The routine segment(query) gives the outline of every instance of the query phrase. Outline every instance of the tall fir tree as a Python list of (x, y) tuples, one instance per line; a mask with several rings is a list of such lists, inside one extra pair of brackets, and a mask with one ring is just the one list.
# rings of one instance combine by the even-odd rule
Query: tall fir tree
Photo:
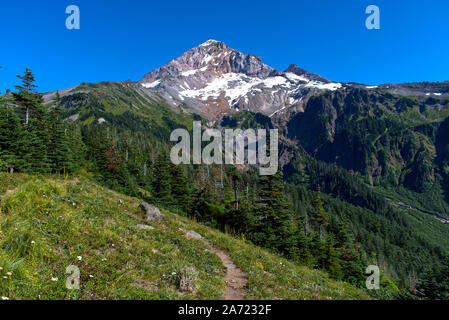
[(5, 105), (0, 105), (0, 171), (4, 171), (8, 168), (11, 172), (18, 167), (17, 158), (17, 153), (15, 147), (18, 140), (21, 136), (21, 129), (20, 121), (16, 114), (4, 104)]
[(37, 86), (34, 84), (35, 80), (34, 76), (30, 69), (26, 68), (23, 75), (17, 75), (17, 79), (18, 78), (22, 80), (22, 84), (14, 86), (19, 92), (13, 92), (13, 97), (21, 112), (24, 113), (25, 119), (25, 125), (29, 125), (30, 113), (34, 111), (38, 103), (40, 98), (36, 91)]
[(175, 202), (176, 206), (180, 207), (185, 213), (189, 213), (191, 209), (191, 191), (189, 187), (189, 183), (188, 178), (186, 174), (185, 167), (182, 165), (177, 165), (171, 164), (170, 167), (171, 171), (172, 183), (170, 188), (173, 199)]
[(310, 241), (306, 234), (305, 223), (303, 218), (301, 218), (296, 221), (297, 226), (296, 227), (295, 242), (295, 247), (296, 251), (295, 254), (295, 258), (299, 260), (302, 264), (307, 265), (311, 265), (313, 262), (313, 258), (310, 251)]
[(15, 86), (18, 91), (12, 93), (13, 98), (13, 102), (18, 109), (23, 115), (25, 119), (24, 124), (26, 127), (18, 132), (19, 136), (14, 143), (14, 148), (17, 156), (16, 163), (19, 170), (31, 173), (46, 173), (50, 172), (50, 164), (48, 156), (49, 142), (49, 136), (47, 111), (43, 103), (42, 95), (36, 91), (37, 86), (34, 84), (35, 80), (31, 70), (27, 68), (22, 76), (16, 76), (22, 80), (22, 84)]
[(326, 212), (324, 208), (324, 204), (322, 199), (321, 196), (321, 192), (319, 186), (317, 192), (317, 193), (315, 198), (313, 202), (314, 210), (313, 215), (311, 218), (312, 222), (317, 226), (317, 229), (320, 235), (320, 240), (325, 240), (326, 236), (326, 227), (328, 226), (329, 222), (329, 217)]
[(153, 178), (152, 183), (153, 197), (156, 202), (165, 205), (172, 205), (173, 201), (171, 197), (171, 183), (172, 179), (170, 169), (170, 162), (168, 156), (166, 152), (161, 151), (158, 155), (153, 168)]
[(50, 114), (50, 142), (49, 157), (50, 159), (52, 172), (57, 173), (68, 173), (72, 172), (73, 168), (72, 150), (70, 148), (70, 142), (67, 135), (67, 130), (62, 119), (62, 110), (57, 103), (55, 107)]
[(271, 248), (283, 253), (289, 253), (290, 247), (294, 234), (292, 234), (293, 228), (291, 227), (293, 214), (288, 201), (284, 193), (284, 185), (282, 179), (282, 173), (279, 172), (274, 175), (265, 176), (260, 179), (259, 184), (258, 199), (256, 203), (254, 216), (256, 220), (253, 237), (256, 243), (267, 248)]

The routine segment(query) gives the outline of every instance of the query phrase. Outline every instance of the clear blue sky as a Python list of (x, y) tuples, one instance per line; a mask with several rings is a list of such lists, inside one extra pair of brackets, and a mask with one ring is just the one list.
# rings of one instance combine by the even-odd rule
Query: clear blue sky
[[(283, 71), (292, 63), (333, 80), (345, 82), (351, 81), (369, 84), (449, 80), (449, 1), (445, 0), (370, 0), (311, 1), (299, 0), (221, 0), (158, 1), (148, 0), (38, 0), (3, 0), (0, 12), (1, 43), (0, 48), (0, 93), (18, 83), (15, 76), (28, 67), (34, 72), (41, 92), (67, 88), (83, 82), (96, 82), (106, 80), (139, 80), (146, 73), (166, 63), (191, 48), (211, 38), (223, 41), (233, 48), (260, 56), (266, 64)], [(381, 30), (367, 30), (365, 26), (365, 8), (372, 3), (380, 7), (381, 13)], [(78, 5), (81, 12), (81, 30), (67, 30), (65, 8), (72, 4)]]

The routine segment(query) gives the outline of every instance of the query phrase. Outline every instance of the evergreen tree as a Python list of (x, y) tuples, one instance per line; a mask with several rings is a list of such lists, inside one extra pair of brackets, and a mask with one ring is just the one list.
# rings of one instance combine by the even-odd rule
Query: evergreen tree
[(307, 236), (305, 230), (304, 221), (302, 218), (297, 220), (296, 224), (297, 224), (295, 236), (296, 243), (294, 247), (296, 248), (296, 258), (305, 265), (311, 265), (313, 261), (313, 258), (310, 251), (310, 241)]
[(15, 149), (15, 145), (21, 135), (20, 133), (21, 129), (20, 121), (16, 114), (12, 110), (8, 108), (4, 105), (0, 105), (0, 171), (4, 171), (8, 168), (17, 168), (17, 154)]
[(171, 164), (168, 155), (164, 152), (160, 152), (155, 162), (153, 170), (153, 178), (152, 183), (153, 197), (156, 202), (161, 204), (168, 205), (172, 205), (173, 203), (171, 196), (171, 184), (172, 179), (170, 169)]
[(46, 156), (46, 152), (43, 153), (41, 152), (44, 146), (41, 140), (36, 133), (36, 130), (29, 128), (27, 128), (20, 131), (20, 135), (16, 141), (15, 140), (14, 148), (17, 152), (17, 159), (16, 161), (18, 169), (21, 171), (33, 174), (41, 174), (49, 172), (49, 165), (48, 160)]
[(260, 179), (259, 186), (258, 199), (255, 208), (256, 225), (254, 227), (253, 239), (258, 244), (265, 247), (274, 249), (284, 253), (289, 253), (289, 246), (292, 242), (292, 238), (295, 234), (292, 234), (293, 229), (291, 226), (292, 222), (292, 212), (289, 204), (284, 194), (284, 187), (282, 179), (282, 175), (279, 171), (277, 174), (264, 177)]
[(70, 148), (70, 142), (66, 133), (67, 131), (64, 125), (62, 118), (62, 110), (57, 104), (54, 110), (50, 114), (50, 143), (49, 156), (52, 168), (52, 172), (58, 173), (62, 173), (71, 172), (73, 168), (72, 152)]
[(418, 288), (427, 298), (432, 299), (438, 299), (445, 300), (449, 299), (449, 256), (444, 259), (442, 264), (433, 268), (429, 266), (426, 269), (419, 285), (418, 284)]
[(172, 180), (171, 189), (171, 193), (176, 205), (181, 208), (184, 212), (189, 213), (191, 209), (191, 192), (189, 186), (188, 179), (183, 165), (175, 165), (171, 164), (171, 172)]
[(234, 200), (235, 210), (238, 211), (239, 209), (239, 189), (238, 191), (239, 182), (240, 182), (242, 178), (235, 166), (232, 166), (230, 172), (230, 173), (232, 180), (234, 192)]
[(326, 241), (324, 246), (325, 250), (323, 257), (323, 261), (320, 261), (320, 267), (328, 271), (331, 276), (336, 279), (341, 279), (343, 276), (343, 272), (340, 259), (339, 260), (339, 255), (338, 251), (334, 247), (335, 244), (332, 236), (329, 236)]
[(30, 141), (28, 141), (30, 148), (33, 159), (31, 165), (33, 173), (49, 173), (51, 170), (51, 165), (49, 157), (50, 148), (50, 134), (48, 116), (47, 110), (43, 104), (43, 99), (40, 94), (36, 94), (34, 98), (33, 115), (25, 129), (25, 131), (29, 131)]
[(26, 69), (23, 75), (17, 75), (17, 79), (18, 78), (22, 80), (22, 85), (16, 85), (15, 88), (19, 91), (13, 93), (14, 100), (19, 107), (20, 111), (24, 113), (25, 117), (25, 125), (29, 124), (30, 113), (34, 111), (40, 99), (39, 95), (35, 92), (37, 87), (34, 83), (35, 79), (30, 69), (26, 68)]
[(318, 188), (317, 194), (313, 204), (314, 206), (314, 213), (312, 217), (312, 221), (316, 224), (320, 237), (321, 240), (325, 240), (325, 236), (326, 228), (329, 222), (329, 217), (325, 211), (324, 208), (324, 204), (321, 198), (321, 195), (320, 188)]

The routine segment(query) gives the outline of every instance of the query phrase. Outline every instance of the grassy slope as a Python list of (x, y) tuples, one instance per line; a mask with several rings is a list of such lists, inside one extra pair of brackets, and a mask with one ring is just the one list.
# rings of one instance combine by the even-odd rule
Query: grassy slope
[[(184, 126), (191, 130), (193, 118), (192, 115), (186, 113), (180, 108), (176, 112), (167, 104), (163, 98), (156, 99), (149, 97), (146, 93), (141, 90), (140, 85), (115, 82), (102, 82), (100, 83), (83, 83), (71, 92), (74, 96), (70, 95), (63, 97), (62, 104), (65, 109), (65, 118), (74, 114), (79, 114), (79, 119), (85, 124), (89, 124), (95, 121), (100, 117), (104, 117), (109, 122), (118, 117), (122, 117), (126, 112), (135, 116), (140, 120), (146, 122), (152, 128), (158, 127), (165, 128), (169, 122)], [(124, 122), (129, 115), (119, 121)], [(136, 129), (135, 124), (132, 129)]]
[[(212, 244), (229, 252), (236, 264), (248, 274), (248, 299), (364, 299), (369, 297), (364, 293), (347, 284), (332, 280), (324, 273), (294, 264), (280, 257), (179, 216), (166, 211), (164, 220), (157, 222), (146, 222), (139, 212), (137, 199), (125, 196), (99, 186), (87, 179), (83, 179), (75, 185), (58, 178), (0, 174), (1, 209), (0, 218), (0, 295), (18, 299), (220, 299), (225, 286), (224, 279), (226, 270), (218, 257), (209, 251), (207, 245), (196, 239), (186, 239), (181, 229), (198, 231)], [(80, 267), (81, 290), (67, 290), (65, 286), (66, 268), (69, 264)], [(196, 286), (195, 292), (180, 292), (178, 283), (181, 278), (192, 278)], [(152, 230), (139, 229), (136, 225), (145, 223), (154, 226)], [(12, 271), (11, 277), (5, 274)]]

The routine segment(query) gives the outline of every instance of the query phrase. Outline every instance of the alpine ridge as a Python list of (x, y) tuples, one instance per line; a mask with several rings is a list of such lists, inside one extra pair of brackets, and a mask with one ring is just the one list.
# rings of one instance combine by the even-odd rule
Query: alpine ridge
[(271, 116), (287, 108), (301, 109), (304, 97), (322, 90), (335, 90), (341, 87), (341, 83), (334, 83), (319, 76), (292, 65), (284, 72), (275, 69), (263, 63), (260, 57), (250, 54), (243, 53), (229, 47), (225, 43), (214, 40), (209, 40), (204, 43), (188, 51), (178, 58), (144, 76), (139, 82), (150, 96), (160, 95), (174, 107), (181, 106), (189, 106), (196, 112), (208, 118), (212, 118), (235, 111), (249, 110)]

